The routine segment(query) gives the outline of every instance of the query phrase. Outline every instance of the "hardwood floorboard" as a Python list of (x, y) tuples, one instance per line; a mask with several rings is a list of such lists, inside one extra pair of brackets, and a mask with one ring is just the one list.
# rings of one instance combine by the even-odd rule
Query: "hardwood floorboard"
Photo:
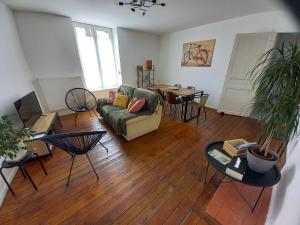
[[(184, 124), (177, 115), (175, 119), (166, 113), (163, 117), (160, 128), (156, 131), (129, 142), (115, 135), (111, 128), (88, 114), (81, 114), (75, 129), (73, 115), (62, 116), (63, 127), (60, 132), (96, 130), (103, 129), (109, 131), (102, 141), (109, 149), (108, 153), (99, 144), (89, 155), (100, 178), (98, 182), (87, 160), (83, 155), (76, 159), (69, 187), (65, 186), (71, 161), (70, 156), (58, 149), (54, 150), (52, 158), (43, 158), (43, 162), (47, 168), (48, 176), (44, 176), (38, 163), (34, 161), (29, 163), (27, 167), (39, 189), (38, 191), (34, 191), (29, 182), (23, 178), (19, 170), (11, 185), (18, 196), (14, 197), (8, 192), (0, 210), (0, 224), (219, 224), (206, 213), (205, 208), (218, 187), (211, 183), (204, 187), (203, 182), (206, 163), (204, 153), (205, 146), (211, 141), (242, 137), (254, 139), (255, 124), (251, 119), (227, 115), (221, 116), (214, 110), (208, 109), (208, 119), (201, 118), (197, 126), (196, 119)], [(215, 172), (212, 168), (209, 172), (209, 178), (217, 179)]]

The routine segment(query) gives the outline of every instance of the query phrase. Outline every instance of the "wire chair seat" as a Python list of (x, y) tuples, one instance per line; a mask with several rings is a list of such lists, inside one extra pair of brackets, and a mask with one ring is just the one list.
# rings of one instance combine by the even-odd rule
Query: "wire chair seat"
[(67, 183), (68, 187), (69, 183), (73, 166), (74, 160), (76, 156), (85, 154), (88, 159), (90, 164), (92, 167), (97, 178), (98, 180), (99, 178), (88, 155), (89, 151), (95, 148), (95, 147), (98, 143), (105, 148), (108, 153), (108, 150), (100, 141), (103, 136), (108, 132), (106, 131), (92, 131), (90, 132), (67, 133), (60, 134), (48, 135), (41, 138), (41, 140), (49, 144), (52, 144), (58, 147), (72, 156), (72, 162)]

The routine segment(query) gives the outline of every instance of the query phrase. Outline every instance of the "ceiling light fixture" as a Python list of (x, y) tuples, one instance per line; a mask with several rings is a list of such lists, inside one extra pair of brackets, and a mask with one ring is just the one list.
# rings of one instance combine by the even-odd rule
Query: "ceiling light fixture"
[(156, 0), (132, 0), (129, 2), (119, 2), (119, 6), (130, 5), (131, 9), (132, 12), (136, 12), (136, 10), (137, 10), (141, 11), (143, 16), (146, 14), (147, 9), (148, 9), (155, 5), (164, 6), (162, 7), (166, 6), (166, 3), (160, 3)]

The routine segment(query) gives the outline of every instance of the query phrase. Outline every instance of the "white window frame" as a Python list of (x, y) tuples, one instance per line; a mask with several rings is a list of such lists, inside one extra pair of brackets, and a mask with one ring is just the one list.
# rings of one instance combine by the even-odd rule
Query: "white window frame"
[[(100, 75), (101, 85), (98, 89), (92, 91), (106, 90), (109, 89), (118, 88), (121, 83), (117, 84), (115, 85), (117, 86), (108, 87), (104, 87), (103, 84), (103, 75), (102, 66), (100, 61), (100, 57), (98, 49), (99, 49), (97, 41), (97, 36), (96, 32), (97, 30), (102, 31), (104, 31), (108, 33), (110, 38), (112, 42), (112, 46), (114, 58), (114, 60), (116, 75), (117, 82), (122, 80), (123, 79), (119, 78), (120, 74), (118, 67), (115, 46), (115, 41), (112, 28), (105, 27), (99, 26), (83, 23), (77, 22), (73, 22), (74, 32), (76, 38), (76, 42), (79, 54), (79, 57), (81, 57), (80, 54), (79, 49), (77, 36), (75, 28), (78, 27), (87, 29), (91, 29), (93, 38), (96, 48), (96, 52), (99, 71)], [(87, 88), (84, 75), (83, 74), (83, 79), (85, 88)], [(81, 63), (81, 58), (80, 61)]]

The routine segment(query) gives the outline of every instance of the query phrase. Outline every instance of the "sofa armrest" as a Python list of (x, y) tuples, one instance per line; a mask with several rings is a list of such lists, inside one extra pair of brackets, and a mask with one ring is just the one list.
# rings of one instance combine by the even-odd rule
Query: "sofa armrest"
[(98, 99), (97, 100), (97, 104), (96, 108), (97, 112), (101, 113), (100, 112), (101, 107), (103, 107), (105, 105), (109, 105), (109, 103), (107, 103), (107, 98), (100, 98)]

